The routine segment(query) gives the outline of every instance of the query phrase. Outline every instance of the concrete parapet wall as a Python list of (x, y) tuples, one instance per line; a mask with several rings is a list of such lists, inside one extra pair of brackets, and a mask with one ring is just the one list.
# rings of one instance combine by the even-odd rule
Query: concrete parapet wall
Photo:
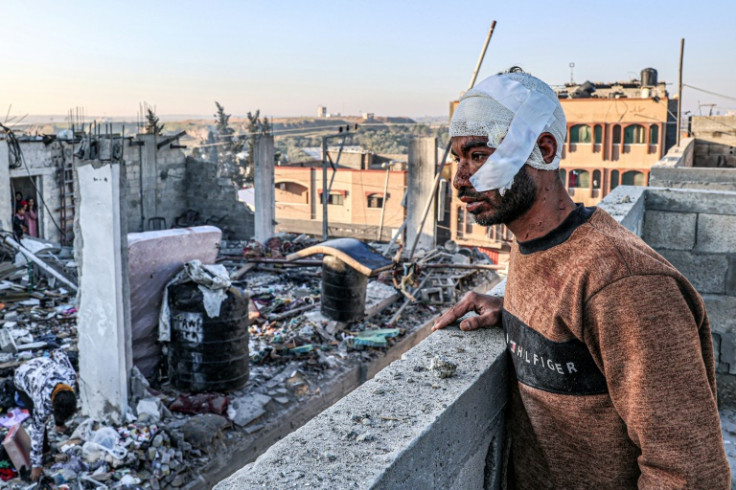
[(646, 196), (646, 188), (634, 186), (618, 186), (598, 205), (626, 228), (641, 237), (643, 231)]
[[(507, 395), (505, 345), (500, 328), (464, 333), (453, 327), (433, 334), (364, 384), (298, 430), (274, 445), (259, 458), (216, 486), (218, 490), (255, 488), (499, 488), (503, 445), (503, 411)], [(458, 365), (456, 376), (440, 379), (428, 369), (432, 358), (439, 353)]]
[(712, 190), (736, 191), (736, 173), (733, 169), (713, 168), (652, 168), (650, 175), (649, 185), (654, 187), (673, 188), (682, 188)]
[(652, 169), (659, 168), (672, 168), (693, 167), (693, 159), (696, 142), (695, 138), (686, 138), (681, 140), (680, 145), (672, 147), (665, 156), (652, 166)]

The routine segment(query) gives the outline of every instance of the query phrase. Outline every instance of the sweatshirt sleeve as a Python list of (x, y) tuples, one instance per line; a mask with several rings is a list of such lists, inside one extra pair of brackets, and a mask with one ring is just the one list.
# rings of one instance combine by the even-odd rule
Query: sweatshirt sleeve
[(603, 370), (614, 406), (626, 425), (629, 437), (641, 451), (638, 460), (640, 471), (639, 488), (691, 488), (730, 489), (730, 470), (725, 454), (716, 402), (714, 371), (710, 329), (705, 318), (699, 324), (675, 278), (662, 275), (642, 275), (624, 278), (604, 288), (586, 302), (584, 339), (592, 354)]

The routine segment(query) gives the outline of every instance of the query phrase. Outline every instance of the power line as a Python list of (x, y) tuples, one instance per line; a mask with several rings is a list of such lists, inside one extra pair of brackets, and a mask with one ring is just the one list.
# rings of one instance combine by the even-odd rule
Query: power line
[(686, 84), (682, 84), (685, 86), (694, 90), (698, 91), (719, 97), (727, 99), (734, 101), (736, 101), (736, 97), (726, 95), (711, 91), (696, 87)]

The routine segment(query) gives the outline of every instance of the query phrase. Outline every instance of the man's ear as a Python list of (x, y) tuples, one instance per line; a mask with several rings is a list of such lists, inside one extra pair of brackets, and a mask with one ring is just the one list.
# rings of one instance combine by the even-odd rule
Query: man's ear
[(539, 137), (537, 143), (540, 149), (543, 159), (545, 163), (550, 164), (554, 159), (557, 152), (557, 143), (555, 138), (552, 134), (548, 132), (543, 132)]

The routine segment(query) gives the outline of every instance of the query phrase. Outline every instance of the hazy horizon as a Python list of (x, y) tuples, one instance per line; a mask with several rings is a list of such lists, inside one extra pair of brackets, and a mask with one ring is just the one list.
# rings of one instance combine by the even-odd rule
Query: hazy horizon
[(5, 49), (0, 87), (0, 116), (3, 120), (11, 104), (10, 116), (47, 115), (64, 118), (71, 107), (83, 107), (89, 118), (121, 117), (135, 120), (141, 102), (155, 106), (160, 117), (209, 118), (214, 112), (215, 99), (237, 117), (258, 109), (268, 117), (316, 117), (317, 106), (324, 105), (329, 112), (350, 115), (372, 112), (382, 116), (441, 117), (448, 113), (449, 102), (466, 89), (492, 19), (499, 21), (478, 79), (517, 64), (554, 86), (570, 81), (570, 61), (575, 63), (573, 79), (610, 82), (636, 78), (646, 66), (657, 69), (671, 96), (676, 94), (680, 37), (685, 39), (684, 83), (726, 96), (711, 95), (685, 88), (683, 108), (697, 114), (702, 104), (716, 103), (718, 112), (736, 111), (736, 52), (736, 31), (731, 26), (736, 3), (723, 0), (705, 3), (685, 11), (678, 8), (679, 2), (668, 2), (669, 11), (654, 3), (623, 0), (613, 8), (608, 4), (581, 7), (579, 1), (550, 4), (543, 2), (489, 4), (479, 0), (459, 2), (375, 0), (369, 3), (280, 2), (218, 1), (207, 6), (190, 0), (151, 2), (135, 0), (120, 4), (81, 0), (64, 4), (47, 0), (5, 0), (0, 28), (11, 47)]

